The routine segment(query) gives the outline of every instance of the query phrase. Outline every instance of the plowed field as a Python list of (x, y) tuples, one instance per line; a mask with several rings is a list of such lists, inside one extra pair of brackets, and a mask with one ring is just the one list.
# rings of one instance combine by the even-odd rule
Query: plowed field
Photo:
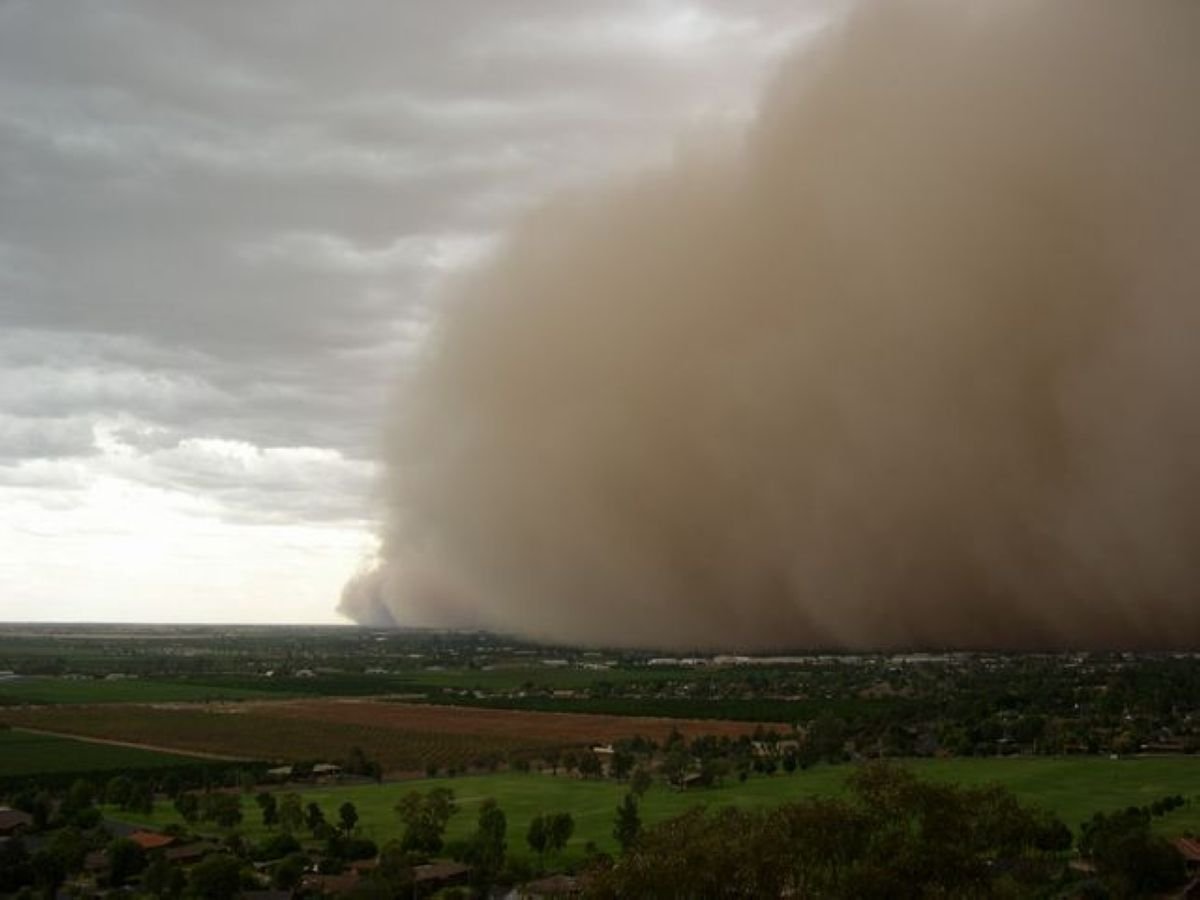
[(392, 772), (422, 771), (429, 765), (463, 768), (488, 755), (535, 755), (550, 748), (579, 746), (639, 735), (662, 741), (674, 727), (688, 737), (704, 734), (733, 735), (752, 732), (754, 725), (742, 722), (704, 721), (512, 711), (351, 700), (313, 700), (309, 701), (202, 704), (61, 706), (4, 710), (0, 721), (58, 733), (110, 739), (153, 747), (275, 761), (326, 761), (346, 758), (351, 747), (358, 746)]
[(305, 700), (290, 702), (245, 704), (259, 714), (282, 718), (310, 720), (452, 734), (538, 740), (565, 745), (606, 742), (638, 735), (662, 742), (675, 728), (689, 738), (705, 734), (735, 736), (754, 732), (754, 723), (716, 720), (695, 720), (507, 710), (363, 700)]

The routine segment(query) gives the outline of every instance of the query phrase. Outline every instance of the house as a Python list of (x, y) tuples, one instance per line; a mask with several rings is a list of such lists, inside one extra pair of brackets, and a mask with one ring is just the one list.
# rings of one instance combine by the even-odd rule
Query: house
[(359, 875), (353, 871), (348, 873), (335, 875), (307, 874), (302, 878), (300, 885), (301, 892), (306, 893), (328, 894), (335, 895), (347, 893), (354, 889), (359, 884)]
[(764, 758), (771, 758), (784, 756), (790, 753), (798, 753), (800, 749), (800, 742), (793, 739), (784, 739), (772, 742), (762, 741), (752, 741), (752, 751), (755, 757)]
[(0, 807), (0, 836), (9, 837), (14, 836), (30, 828), (33, 823), (33, 817), (28, 813), (8, 807)]
[(136, 831), (128, 835), (128, 839), (140, 846), (143, 850), (148, 852), (169, 847), (176, 843), (177, 839), (173, 836), (151, 831)]
[(206, 841), (200, 841), (189, 844), (169, 847), (164, 852), (164, 858), (170, 862), (185, 866), (193, 864), (209, 854), (219, 849), (216, 844)]
[(1184, 859), (1189, 873), (1200, 871), (1200, 839), (1184, 837), (1173, 840), (1173, 845)]
[(562, 874), (557, 874), (521, 885), (518, 895), (523, 900), (536, 900), (542, 898), (578, 897), (583, 893), (584, 883), (581, 878)]
[(1183, 740), (1176, 738), (1160, 738), (1141, 745), (1140, 749), (1143, 753), (1150, 754), (1180, 754), (1184, 753), (1186, 748)]
[(413, 870), (415, 884), (424, 888), (433, 888), (438, 889), (466, 883), (469, 875), (469, 869), (466, 865), (448, 860), (436, 860), (430, 863), (415, 866)]

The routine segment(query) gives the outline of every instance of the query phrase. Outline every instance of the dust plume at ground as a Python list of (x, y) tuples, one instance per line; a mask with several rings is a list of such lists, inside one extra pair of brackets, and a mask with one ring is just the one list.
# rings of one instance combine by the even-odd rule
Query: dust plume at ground
[(655, 646), (1188, 646), (1200, 638), (1200, 45), (1200, 6), (1183, 0), (932, 3), (869, 3), (780, 70), (736, 150), (681, 155), (674, 165), (561, 197), (531, 216), (446, 298), (428, 346), (399, 386), (388, 431), (385, 533), (379, 564), (347, 585), (340, 609), (358, 622), (478, 626), (560, 640)]

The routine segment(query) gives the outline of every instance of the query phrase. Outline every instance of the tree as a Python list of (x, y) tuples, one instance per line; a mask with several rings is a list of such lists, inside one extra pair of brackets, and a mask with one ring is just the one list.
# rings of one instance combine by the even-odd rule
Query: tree
[(234, 856), (226, 854), (217, 854), (206, 857), (192, 868), (188, 877), (188, 892), (191, 896), (205, 900), (229, 900), (240, 893), (242, 863)]
[(169, 772), (163, 779), (161, 783), (161, 790), (164, 795), (173, 800), (178, 796), (181, 791), (183, 786), (182, 781), (177, 773), (173, 772)]
[(387, 884), (399, 887), (405, 886), (411, 883), (413, 879), (413, 869), (411, 857), (399, 841), (391, 841), (382, 847), (379, 854), (379, 864), (376, 870), (378, 874)]
[(1182, 855), (1168, 842), (1152, 833), (1150, 812), (1132, 806), (1125, 810), (1109, 814), (1098, 813), (1081, 828), (1080, 850), (1082, 855), (1092, 860), (1103, 879), (1118, 896), (1136, 896), (1167, 891), (1181, 883), (1187, 875)]
[(449, 820), (457, 811), (453, 791), (440, 787), (430, 790), (426, 795), (413, 791), (401, 798), (395, 808), (406, 828), (400, 843), (405, 851), (432, 854), (439, 852), (443, 845), (443, 835)]
[(339, 807), (339, 817), (342, 829), (345, 834), (349, 835), (353, 832), (359, 817), (356, 809), (353, 803), (346, 801)]
[(108, 781), (105, 788), (105, 802), (111, 805), (115, 805), (122, 809), (126, 808), (133, 786), (132, 780), (125, 776), (115, 776)]
[(581, 776), (585, 778), (600, 777), (603, 773), (603, 766), (598, 756), (594, 752), (586, 751), (580, 755), (578, 763), (578, 770)]
[(132, 784), (127, 800), (125, 809), (149, 815), (153, 810), (154, 798), (152, 787), (149, 782), (140, 781)]
[(184, 820), (190, 824), (194, 823), (198, 820), (200, 811), (200, 803), (197, 794), (190, 792), (185, 792), (177, 795), (174, 802), (174, 807), (184, 819)]
[(468, 847), (467, 860), (473, 868), (477, 886), (484, 887), (489, 886), (503, 866), (505, 858), (507, 818), (494, 799), (488, 797), (481, 805), (476, 832), (471, 839)]
[(158, 854), (149, 864), (142, 874), (141, 885), (144, 892), (155, 898), (178, 898), (183, 892), (186, 882), (186, 878), (183, 871), (179, 866), (173, 865), (162, 856)]
[(278, 860), (301, 850), (301, 845), (294, 835), (286, 832), (276, 832), (252, 848), (249, 855), (255, 861), (261, 861)]
[(256, 796), (255, 800), (261, 811), (263, 825), (268, 828), (271, 828), (277, 824), (279, 820), (279, 816), (278, 801), (274, 794), (267, 792), (261, 792)]
[(36, 885), (42, 890), (44, 897), (56, 897), (59, 888), (65, 879), (68, 873), (62, 859), (47, 849), (43, 849), (34, 853), (30, 861)]
[(547, 849), (551, 852), (557, 852), (562, 850), (570, 839), (574, 831), (574, 820), (568, 812), (552, 814), (548, 819), (546, 827), (547, 835)]
[(315, 802), (309, 802), (305, 808), (305, 825), (316, 837), (318, 831), (326, 822), (324, 814), (319, 805)]
[(722, 758), (708, 757), (701, 761), (699, 776), (699, 783), (705, 787), (711, 787), (719, 784), (729, 774), (730, 768), (729, 762)]
[(200, 818), (205, 821), (212, 821), (225, 830), (236, 827), (243, 819), (240, 796), (236, 794), (218, 793), (204, 794), (200, 802)]
[(540, 814), (531, 819), (527, 832), (526, 839), (528, 845), (539, 856), (539, 865), (540, 867), (549, 843), (549, 836), (546, 817)]
[(569, 750), (562, 755), (562, 766), (568, 774), (579, 769), (579, 756), (574, 750)]
[(145, 868), (146, 860), (143, 848), (133, 841), (126, 838), (118, 838), (110, 843), (107, 848), (108, 870), (108, 881), (110, 886), (119, 887), (125, 884), (128, 879), (139, 873)]
[(637, 799), (632, 793), (627, 793), (622, 802), (617, 808), (613, 835), (623, 851), (627, 851), (634, 844), (641, 829), (641, 822)]
[(92, 810), (96, 794), (94, 786), (89, 782), (82, 779), (76, 779), (71, 785), (59, 808), (59, 814), (64, 820), (71, 822), (80, 814)]
[(634, 772), (631, 779), (631, 791), (638, 799), (642, 798), (652, 785), (653, 779), (649, 771), (642, 767), (638, 767)]
[(64, 871), (69, 874), (80, 870), (83, 866), (87, 852), (92, 848), (89, 837), (75, 827), (67, 827), (56, 832), (47, 846), (47, 850), (60, 860)]
[(850, 789), (844, 798), (814, 798), (760, 810), (698, 808), (644, 830), (622, 855), (589, 886), (589, 894), (601, 898), (670, 896), (882, 898), (908, 900), (938, 897), (1043, 896), (1049, 871), (1058, 872), (1059, 865), (1049, 867), (1035, 840), (1046, 824), (1043, 813), (1022, 807), (1011, 793), (998, 788), (967, 788), (923, 782), (906, 770), (867, 764), (848, 779)]
[(382, 768), (379, 762), (368, 758), (360, 747), (355, 746), (350, 749), (349, 755), (343, 766), (343, 770), (348, 774), (357, 775), (373, 778), (377, 781), (382, 781)]
[(278, 805), (278, 819), (281, 829), (286, 833), (292, 833), (301, 829), (304, 824), (304, 812), (301, 797), (295, 793), (287, 793), (281, 798)]
[(806, 746), (815, 758), (824, 760), (832, 763), (841, 761), (845, 753), (846, 728), (844, 722), (828, 713), (824, 713), (812, 722), (806, 735)]
[(633, 754), (619, 748), (614, 750), (610, 763), (610, 773), (615, 780), (622, 781), (629, 777), (635, 763), (635, 758)]
[(285, 857), (275, 868), (271, 875), (272, 887), (278, 890), (292, 891), (296, 888), (304, 874), (309, 859), (302, 853), (293, 853)]
[(662, 764), (662, 774), (671, 785), (681, 786), (683, 782), (683, 777), (692, 762), (690, 757), (683, 749), (674, 749), (668, 753)]

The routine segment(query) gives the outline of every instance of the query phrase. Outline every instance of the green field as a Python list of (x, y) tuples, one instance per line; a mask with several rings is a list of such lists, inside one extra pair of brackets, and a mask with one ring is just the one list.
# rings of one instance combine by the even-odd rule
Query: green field
[(50, 677), (29, 677), (0, 681), (0, 706), (23, 704), (70, 704), (148, 702), (199, 702), (225, 700), (279, 698), (284, 695), (277, 691), (260, 690), (240, 685), (230, 687), (199, 682), (131, 679), (112, 680), (98, 679), (69, 679)]
[(110, 771), (136, 770), (196, 764), (196, 757), (81, 741), (55, 736), (14, 730), (0, 730), (0, 778), (15, 776), (56, 774), (78, 772), (92, 773)]
[[(1000, 759), (920, 760), (908, 764), (922, 776), (969, 785), (999, 783), (1011, 789), (1024, 801), (1050, 808), (1075, 829), (1094, 812), (1146, 804), (1164, 795), (1180, 793), (1190, 802), (1184, 808), (1159, 821), (1163, 832), (1171, 835), (1200, 830), (1200, 758), (1151, 758), (1114, 761), (1096, 758), (1046, 759)], [(302, 791), (304, 802), (317, 801), (332, 822), (340, 805), (349, 799), (359, 811), (361, 832), (379, 842), (399, 836), (400, 826), (392, 807), (405, 792), (444, 785), (454, 790), (461, 809), (451, 822), (448, 839), (463, 839), (471, 832), (479, 805), (488, 796), (496, 799), (508, 816), (510, 851), (525, 851), (524, 835), (531, 818), (539, 812), (570, 811), (576, 821), (576, 833), (567, 851), (572, 858), (580, 856), (587, 840), (610, 852), (614, 847), (611, 831), (615, 809), (625, 789), (609, 781), (585, 781), (566, 776), (503, 774), (362, 786), (338, 787)], [(814, 795), (840, 793), (850, 766), (822, 766), (792, 775), (760, 777), (710, 790), (679, 792), (655, 785), (643, 802), (643, 821), (652, 822), (673, 816), (697, 804), (730, 804), (763, 806)], [(257, 807), (249, 796), (245, 799), (243, 832), (257, 839), (265, 834)], [(138, 823), (157, 826), (180, 821), (173, 810), (161, 805), (154, 815)]]
[(413, 694), (442, 697), (442, 690), (576, 689), (590, 687), (600, 682), (659, 681), (679, 675), (676, 671), (615, 670), (602, 672), (522, 666), (483, 670), (458, 669), (444, 670), (415, 670), (376, 675), (349, 673), (330, 673), (307, 678), (283, 675), (270, 678), (250, 675), (211, 675), (171, 678), (135, 678), (117, 679), (32, 676), (0, 680), (0, 705), (150, 702), (179, 702), (302, 697)]
[[(863, 716), (894, 709), (897, 702), (860, 699), (790, 701), (766, 699), (605, 696), (605, 687), (634, 682), (651, 685), (676, 679), (687, 673), (671, 668), (591, 670), (537, 666), (509, 666), (490, 669), (403, 670), (387, 674), (329, 673), (312, 677), (244, 675), (204, 675), (187, 677), (107, 679), (30, 676), (0, 680), (0, 706), (35, 705), (202, 702), (344, 696), (396, 696), (404, 699), (475, 707), (614, 715), (733, 720), (786, 723), (810, 719), (824, 713), (845, 716), (852, 710)], [(538, 691), (585, 689), (600, 692), (596, 697), (556, 698)], [(496, 695), (518, 689), (536, 692), (526, 697)], [(733, 677), (734, 672), (709, 673), (708, 678)]]

